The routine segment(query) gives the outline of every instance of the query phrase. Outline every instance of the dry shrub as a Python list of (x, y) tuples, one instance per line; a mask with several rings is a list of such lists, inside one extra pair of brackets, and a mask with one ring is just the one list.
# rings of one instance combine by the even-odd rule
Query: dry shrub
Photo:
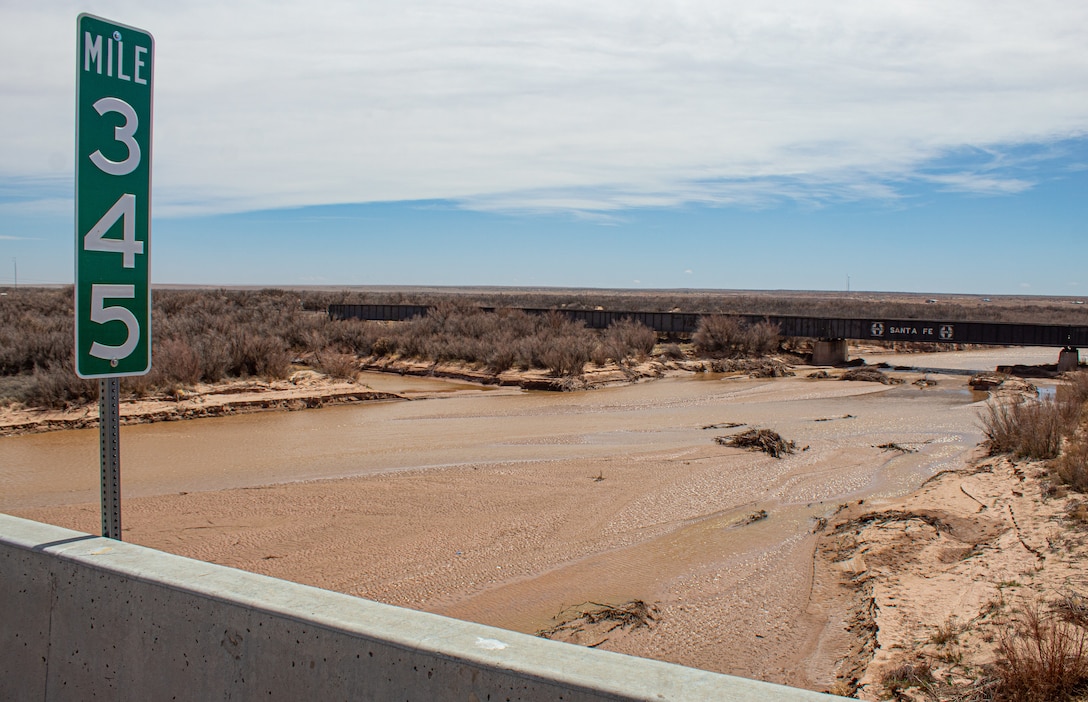
[(985, 444), (990, 455), (1007, 454), (1020, 458), (1050, 459), (1058, 455), (1061, 445), (1061, 439), (1064, 428), (1062, 405), (1054, 400), (1010, 402), (992, 399), (980, 414), (982, 429), (986, 439)]
[(274, 336), (261, 336), (254, 333), (243, 331), (230, 338), (228, 345), (229, 364), (227, 370), (227, 375), (239, 377), (259, 376), (271, 379), (281, 379), (288, 376), (291, 359), (282, 340)]
[(192, 385), (200, 381), (203, 375), (203, 366), (201, 358), (195, 349), (187, 342), (180, 339), (166, 339), (159, 342), (153, 351), (153, 366), (161, 372), (165, 379), (188, 385)]
[(1088, 627), (1088, 598), (1074, 591), (1068, 591), (1052, 603), (1052, 609), (1062, 620), (1081, 627)]
[(777, 349), (780, 339), (778, 326), (765, 321), (749, 326), (734, 317), (719, 315), (708, 315), (700, 318), (698, 326), (692, 337), (692, 341), (699, 352), (709, 356), (732, 357), (759, 356), (768, 354)]
[(22, 374), (21, 375), (5, 376), (0, 375), (0, 407), (6, 406), (19, 403), (23, 403), (29, 389), (35, 384), (32, 375)]
[(1088, 440), (1083, 436), (1070, 437), (1060, 454), (1051, 465), (1051, 470), (1054, 477), (1059, 482), (1078, 492), (1084, 493), (1088, 492)]
[(1067, 373), (1063, 378), (1064, 382), (1056, 387), (1056, 396), (1059, 402), (1068, 403), (1080, 408), (1088, 401), (1088, 372), (1082, 371)]
[(585, 364), (590, 360), (591, 349), (588, 343), (576, 337), (568, 336), (549, 341), (538, 353), (538, 365), (548, 369), (551, 374), (556, 377), (570, 377), (580, 375), (583, 371)]
[[(991, 400), (980, 414), (980, 420), (986, 439), (985, 444), (991, 455), (1006, 453), (1016, 457), (1043, 459), (1054, 459), (1050, 465), (1051, 474), (1056, 481), (1080, 492), (1088, 492), (1088, 437), (1077, 431), (1082, 421), (1085, 405), (1088, 400), (1088, 372), (1068, 373), (1064, 378), (1065, 382), (1057, 386), (1055, 396), (1041, 401), (1029, 400), (1012, 401)], [(1063, 435), (1067, 439), (1063, 448)]]
[(363, 356), (371, 354), (376, 341), (380, 338), (383, 327), (378, 323), (352, 319), (337, 321), (329, 321), (325, 330), (330, 345), (359, 356)]
[(600, 367), (606, 365), (609, 361), (618, 357), (622, 359), (622, 355), (617, 354), (615, 350), (603, 343), (598, 343), (591, 352), (590, 359), (596, 366)]
[(32, 382), (24, 391), (22, 402), (29, 406), (62, 409), (95, 401), (98, 396), (98, 382), (79, 378), (69, 365), (52, 365), (47, 368), (35, 368), (32, 377)]
[(206, 382), (212, 383), (217, 382), (228, 376), (231, 363), (231, 359), (228, 348), (217, 340), (208, 338), (198, 340), (195, 344), (196, 351), (201, 361), (201, 377)]
[(700, 317), (697, 329), (693, 335), (692, 340), (697, 350), (706, 355), (721, 355), (725, 356), (737, 354), (742, 338), (742, 334), (740, 322), (732, 317), (717, 315)]
[(664, 346), (662, 350), (662, 355), (669, 360), (683, 360), (685, 356), (684, 352), (680, 345), (675, 343), (671, 343)]
[(315, 368), (331, 378), (353, 380), (357, 377), (359, 367), (356, 357), (350, 354), (324, 352), (315, 357)]
[(997, 659), (994, 671), (999, 681), (996, 698), (1012, 702), (1041, 702), (1065, 700), (1074, 692), (1088, 684), (1088, 631), (1071, 623), (1041, 614), (1038, 607), (1030, 607), (1021, 617), (1012, 633), (1006, 633), (1000, 639)]
[(625, 319), (611, 325), (603, 332), (602, 337), (603, 344), (613, 347), (621, 355), (615, 360), (621, 360), (629, 355), (640, 359), (652, 353), (657, 341), (656, 332), (639, 322), (629, 319)]
[(598, 340), (592, 349), (590, 358), (597, 366), (603, 366), (611, 360), (622, 365), (629, 357), (640, 360), (652, 353), (657, 340), (656, 332), (638, 322), (628, 319), (624, 319), (613, 324), (599, 334)]
[(881, 679), (882, 685), (893, 695), (904, 689), (912, 687), (927, 687), (932, 685), (935, 681), (930, 664), (924, 660), (911, 663), (905, 663), (886, 672)]
[(781, 339), (779, 326), (766, 321), (749, 326), (746, 332), (746, 342), (749, 354), (759, 356), (771, 354), (778, 349)]
[(496, 375), (504, 372), (515, 365), (517, 358), (517, 350), (510, 345), (503, 346), (491, 349), (486, 358), (485, 363), (488, 370)]

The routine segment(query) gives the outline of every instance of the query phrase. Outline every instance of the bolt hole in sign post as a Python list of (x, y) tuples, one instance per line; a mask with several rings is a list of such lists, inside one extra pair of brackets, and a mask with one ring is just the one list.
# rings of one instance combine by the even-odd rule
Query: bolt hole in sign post
[(83, 13), (78, 17), (76, 110), (75, 315), (75, 371), (81, 378), (106, 378), (147, 374), (151, 368), (150, 218), (154, 41), (148, 32)]

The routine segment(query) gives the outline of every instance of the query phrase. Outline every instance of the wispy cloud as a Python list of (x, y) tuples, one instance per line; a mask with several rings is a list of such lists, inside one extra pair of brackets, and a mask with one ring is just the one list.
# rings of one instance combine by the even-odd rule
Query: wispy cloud
[(0, 217), (38, 217), (42, 216), (55, 217), (73, 216), (73, 199), (41, 197), (39, 198), (0, 202)]
[[(117, 1), (110, 10), (157, 35), (155, 154), (156, 214), (170, 216), (331, 203), (443, 199), (486, 210), (569, 211), (607, 221), (624, 209), (692, 203), (759, 207), (789, 199), (817, 204), (835, 199), (898, 199), (901, 185), (920, 179), (944, 188), (990, 194), (1017, 193), (1034, 182), (1007, 159), (1019, 145), (1088, 135), (1088, 4), (1045, 0), (1031, 4), (992, 1), (877, 3), (855, 0), (831, 3), (786, 0), (757, 3), (704, 0), (674, 5), (652, 1), (548, 2), (473, 0), (452, 4), (428, 0), (362, 3), (328, 0), (304, 7), (285, 1), (229, 3), (183, 0), (169, 5)], [(64, 3), (30, 3), (18, 10), (6, 6), (0, 29), (0, 61), (35, 69), (0, 74), (6, 109), (0, 115), (0, 178), (34, 176), (71, 168), (72, 8)], [(930, 164), (966, 147), (988, 149), (993, 157), (984, 165), (919, 175)]]
[(1003, 178), (977, 173), (960, 173), (938, 176), (932, 176), (926, 179), (948, 190), (962, 192), (968, 192), (982, 194), (1013, 194), (1025, 191), (1033, 186), (1033, 182), (1017, 178)]

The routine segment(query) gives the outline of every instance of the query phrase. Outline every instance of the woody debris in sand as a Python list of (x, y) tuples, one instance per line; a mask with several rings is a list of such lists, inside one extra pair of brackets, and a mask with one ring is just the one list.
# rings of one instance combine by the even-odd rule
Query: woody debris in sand
[[(559, 623), (539, 631), (535, 634), (542, 638), (580, 641), (576, 635), (592, 630), (598, 636), (607, 634), (618, 629), (636, 629), (650, 626), (658, 611), (656, 606), (648, 604), (642, 600), (636, 599), (617, 605), (588, 602), (567, 608), (553, 618)], [(609, 639), (607, 637), (587, 646), (592, 648), (600, 645)]]
[(780, 458), (784, 455), (794, 453), (796, 449), (796, 442), (785, 440), (776, 432), (768, 429), (752, 429), (739, 434), (727, 437), (716, 437), (715, 441), (722, 445), (766, 452), (773, 457)]
[(889, 376), (876, 368), (868, 367), (858, 367), (849, 370), (842, 374), (841, 380), (848, 381), (855, 381), (876, 382), (887, 385), (903, 384), (904, 380)]

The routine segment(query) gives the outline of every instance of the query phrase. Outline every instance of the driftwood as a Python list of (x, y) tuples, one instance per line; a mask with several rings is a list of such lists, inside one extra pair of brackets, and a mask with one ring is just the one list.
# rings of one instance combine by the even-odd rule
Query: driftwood
[(753, 450), (762, 451), (776, 458), (780, 458), (784, 455), (794, 453), (796, 449), (796, 442), (784, 440), (777, 432), (767, 429), (752, 429), (742, 433), (727, 437), (716, 437), (715, 441), (723, 445)]
[[(536, 632), (537, 636), (551, 639), (559, 636), (583, 631), (584, 627), (605, 623), (607, 626), (602, 633), (606, 634), (620, 628), (636, 629), (650, 626), (658, 611), (656, 606), (648, 604), (644, 601), (636, 599), (617, 605), (587, 602), (567, 608), (554, 617), (558, 623), (548, 628)], [(588, 647), (596, 647), (608, 639), (606, 638)]]
[(908, 446), (904, 446), (894, 442), (884, 443), (876, 447), (882, 449), (885, 451), (898, 451), (902, 453), (916, 453), (919, 449)]
[(903, 379), (888, 376), (880, 370), (870, 367), (858, 367), (849, 370), (842, 374), (841, 380), (848, 381), (855, 381), (876, 382), (887, 385), (903, 384)]
[(707, 425), (702, 427), (703, 430), (720, 429), (728, 429), (737, 428), (745, 426), (743, 423), (731, 422), (724, 422), (722, 423), (713, 424)]

